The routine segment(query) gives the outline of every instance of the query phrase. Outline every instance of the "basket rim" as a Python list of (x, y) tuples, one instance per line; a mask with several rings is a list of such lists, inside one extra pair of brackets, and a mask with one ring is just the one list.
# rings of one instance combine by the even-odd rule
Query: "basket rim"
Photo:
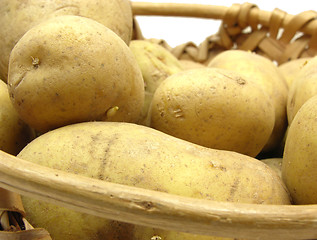
[(227, 202), (220, 202), (186, 197), (108, 182), (77, 175), (35, 164), (4, 152), (0, 150), (0, 186), (16, 193), (46, 201), (78, 211), (109, 219), (141, 225), (197, 234), (227, 237), (264, 239), (274, 236), (275, 239), (284, 239), (288, 236), (292, 239), (309, 239), (317, 237), (317, 205), (265, 205)]

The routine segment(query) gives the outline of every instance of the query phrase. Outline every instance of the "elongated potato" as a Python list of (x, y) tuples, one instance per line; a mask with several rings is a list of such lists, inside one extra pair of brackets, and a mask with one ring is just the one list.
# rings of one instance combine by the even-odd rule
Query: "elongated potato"
[[(214, 150), (190, 143), (144, 126), (129, 123), (107, 122), (89, 122), (70, 125), (56, 129), (42, 135), (29, 144), (20, 152), (19, 157), (48, 167), (107, 181), (190, 197), (222, 201), (264, 204), (290, 204), (288, 193), (280, 179), (268, 166), (256, 159), (234, 152)], [(26, 197), (23, 197), (24, 206), (28, 215), (28, 219), (33, 225), (47, 229), (55, 240), (79, 240), (83, 239), (124, 240), (150, 240), (152, 234), (160, 236), (163, 240), (218, 239), (217, 238), (165, 231), (111, 221), (80, 213)]]
[(254, 157), (261, 151), (267, 142), (273, 130), (275, 117), (273, 105), (268, 95), (256, 84), (241, 75), (229, 70), (214, 68), (200, 68), (185, 71), (173, 75), (169, 77), (159, 86), (154, 95), (151, 106), (150, 113), (150, 126), (156, 129), (171, 135), (206, 147), (218, 149), (235, 151), (241, 153)]
[(21, 119), (38, 131), (43, 132), (72, 123), (96, 120), (138, 122), (144, 101), (144, 85), (140, 69), (130, 49), (121, 38), (107, 27), (91, 19), (77, 16), (60, 16), (41, 23), (29, 30), (19, 41), (11, 52), (8, 83), (11, 100)]
[(20, 38), (31, 28), (40, 23), (50, 18), (63, 15), (73, 15), (87, 17), (93, 19), (109, 28), (119, 36), (128, 44), (131, 40), (133, 27), (132, 26), (132, 11), (130, 1), (126, 0), (49, 0), (0, 0), (0, 20), (1, 24), (0, 35), (0, 77), (6, 82), (7, 80), (9, 57), (11, 51)]

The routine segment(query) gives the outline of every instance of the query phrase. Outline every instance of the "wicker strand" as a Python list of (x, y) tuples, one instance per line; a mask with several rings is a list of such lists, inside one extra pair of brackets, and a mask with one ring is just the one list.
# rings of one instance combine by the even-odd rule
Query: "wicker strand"
[(25, 216), (25, 213), (21, 199), (19, 195), (15, 193), (2, 188), (0, 188), (0, 210), (13, 211), (20, 213), (21, 215)]
[(279, 9), (275, 9), (271, 12), (261, 10), (255, 5), (250, 3), (238, 4), (233, 4), (230, 8), (209, 5), (187, 4), (151, 4), (134, 2), (132, 4), (134, 16), (145, 15), (177, 16), (198, 17), (221, 19), (222, 23), (217, 33), (206, 38), (202, 43), (197, 46), (191, 42), (185, 43), (172, 48), (163, 40), (155, 41), (162, 43), (166, 47), (179, 59), (188, 59), (207, 64), (215, 56), (222, 51), (230, 49), (239, 49), (249, 51), (253, 51), (281, 64), (289, 60), (304, 57), (311, 57), (317, 55), (317, 13), (314, 11), (306, 11), (294, 16), (287, 13)]

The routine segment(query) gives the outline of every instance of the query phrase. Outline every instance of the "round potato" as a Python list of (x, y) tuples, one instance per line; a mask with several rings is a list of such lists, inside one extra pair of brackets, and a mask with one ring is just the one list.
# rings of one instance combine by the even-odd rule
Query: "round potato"
[(309, 57), (305, 58), (301, 58), (292, 60), (284, 63), (278, 66), (278, 69), (284, 77), (284, 79), (285, 79), (289, 89), (290, 89), (292, 84), (297, 77), (298, 72), (306, 65), (311, 58)]
[(267, 159), (262, 159), (261, 161), (266, 164), (271, 168), (277, 173), (279, 177), (282, 177), (281, 171), (282, 167), (282, 160), (284, 159), (280, 158), (265, 158)]
[(199, 68), (181, 72), (168, 77), (158, 88), (155, 93), (152, 102), (150, 112), (150, 126), (156, 129), (179, 138), (207, 147), (211, 148), (235, 151), (241, 153), (254, 157), (259, 153), (267, 142), (272, 132), (275, 117), (272, 103), (269, 97), (258, 85), (236, 73), (230, 70), (213, 68)]
[(143, 125), (147, 125), (147, 117), (150, 104), (152, 100), (153, 95), (159, 85), (169, 76), (175, 73), (179, 72), (183, 70), (182, 66), (177, 58), (168, 51), (168, 50), (156, 43), (145, 40), (131, 40), (129, 47), (133, 53), (140, 67), (142, 74), (145, 86), (145, 103), (142, 111), (142, 115), (139, 123)]
[(303, 68), (298, 72), (297, 76), (292, 85), (289, 92), (287, 104), (287, 112), (288, 122), (291, 123), (298, 111), (305, 102), (309, 99), (317, 94), (317, 56), (307, 62)]
[[(268, 166), (256, 159), (238, 153), (207, 148), (173, 137), (145, 126), (130, 123), (108, 122), (86, 122), (66, 126), (43, 134), (26, 146), (20, 153), (18, 157), (41, 165), (96, 179), (174, 194), (182, 196), (220, 201), (261, 204), (290, 204), (289, 196), (285, 187), (281, 180)], [(27, 213), (28, 219), (33, 226), (46, 228), (54, 240), (85, 240), (89, 239), (100, 240), (150, 240), (155, 234), (166, 240), (214, 240), (223, 238), (171, 232), (107, 220), (90, 215), (84, 214), (49, 203), (23, 196), (23, 204)]]
[(8, 86), (11, 99), (14, 106), (23, 120), (39, 132), (44, 132), (54, 128), (76, 122), (98, 120), (135, 122), (139, 119), (144, 100), (144, 85), (140, 69), (131, 51), (124, 41), (112, 31), (103, 25), (93, 20), (77, 16), (61, 16), (41, 23), (28, 31), (19, 41), (12, 51), (10, 58)]
[(201, 63), (190, 60), (179, 60), (182, 66), (185, 70), (198, 68), (202, 68), (207, 67)]
[(18, 114), (12, 104), (10, 100), (7, 85), (4, 81), (0, 80), (0, 149), (5, 152), (9, 153), (13, 155), (17, 155), (27, 143), (31, 141), (35, 137), (32, 129), (26, 124), (21, 120)]
[(287, 119), (286, 108), (288, 92), (288, 89), (286, 81), (278, 70), (277, 66), (274, 65), (273, 62), (266, 58), (255, 53), (239, 50), (227, 50), (219, 54), (210, 61), (208, 65), (210, 67), (214, 67), (232, 70), (242, 74), (250, 80), (260, 85), (268, 94), (272, 100), (275, 111), (275, 122), (273, 131), (268, 141), (263, 150), (263, 152), (269, 152), (274, 150), (279, 147), (285, 133), (287, 126)]
[(7, 83), (8, 65), (10, 53), (14, 46), (23, 35), (32, 27), (50, 18), (62, 15), (76, 15), (90, 18), (95, 20), (108, 27), (124, 40), (128, 44), (131, 40), (133, 28), (132, 25), (132, 11), (130, 1), (126, 0), (106, 0), (104, 1), (94, 0), (30, 0), (26, 1), (22, 0), (0, 0), (0, 20), (1, 24), (0, 37), (0, 77)]
[(317, 96), (314, 96), (304, 103), (295, 116), (291, 124), (290, 124), (286, 140), (282, 164), (282, 177), (290, 192), (292, 198), (295, 204), (317, 204), (317, 133)]

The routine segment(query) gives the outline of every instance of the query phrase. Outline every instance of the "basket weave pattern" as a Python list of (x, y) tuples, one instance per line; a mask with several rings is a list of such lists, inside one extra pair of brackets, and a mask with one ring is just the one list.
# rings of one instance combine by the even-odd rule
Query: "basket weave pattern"
[[(218, 32), (208, 37), (198, 46), (190, 42), (171, 48), (163, 39), (150, 39), (169, 49), (178, 59), (189, 59), (198, 62), (207, 63), (216, 55), (222, 51), (230, 49), (238, 49), (255, 52), (281, 64), (287, 61), (298, 58), (315, 56), (317, 52), (317, 12), (313, 11), (306, 11), (294, 16), (276, 8), (271, 12), (261, 11), (255, 4), (247, 3), (242, 4), (234, 4), (228, 8), (215, 9), (219, 14), (215, 16), (223, 20)], [(137, 3), (132, 5), (134, 10), (135, 16), (140, 15), (167, 15), (166, 13), (157, 11), (141, 12), (139, 10), (141, 6)], [(136, 22), (135, 27), (134, 39), (144, 39), (140, 27)], [(179, 12), (178, 15), (189, 16), (188, 12)], [(205, 17), (202, 12), (201, 17)], [(198, 18), (200, 13), (197, 13)]]

